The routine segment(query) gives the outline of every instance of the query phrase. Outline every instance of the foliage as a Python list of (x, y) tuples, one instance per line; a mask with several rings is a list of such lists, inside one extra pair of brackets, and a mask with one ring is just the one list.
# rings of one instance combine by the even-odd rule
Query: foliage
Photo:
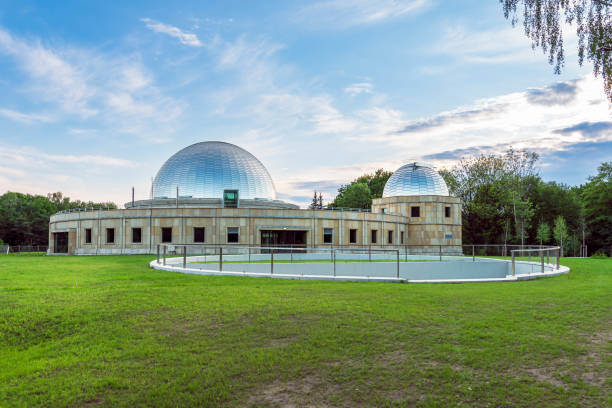
[(100, 203), (73, 201), (59, 193), (48, 194), (48, 196), (32, 195), (13, 192), (8, 192), (0, 196), (0, 235), (9, 245), (46, 245), (48, 241), (48, 229), (49, 217), (58, 211), (83, 207), (104, 207), (117, 208), (114, 203)]
[(251, 407), (259, 406), (418, 407), (610, 407), (610, 339), (612, 299), (612, 261), (608, 259), (561, 259), (561, 263), (572, 268), (569, 276), (516, 283), (408, 285), (183, 275), (148, 269), (151, 256), (25, 257), (0, 256), (0, 306), (0, 405), (11, 407), (65, 406), (136, 407), (148, 406)]
[(499, 0), (503, 7), (505, 17), (510, 18), (513, 26), (518, 22), (517, 12), (522, 8), (523, 24), (525, 33), (532, 41), (533, 47), (540, 47), (548, 56), (549, 63), (553, 64), (555, 73), (559, 74), (565, 62), (565, 56), (562, 25), (566, 23), (575, 25), (578, 38), (578, 50), (579, 64), (582, 65), (585, 57), (593, 63), (595, 76), (602, 74), (604, 81), (604, 87), (610, 101), (612, 101), (612, 19), (610, 12), (612, 2), (607, 0)]
[(372, 201), (372, 196), (369, 188), (366, 183), (352, 183), (344, 187), (344, 190), (336, 198), (333, 203), (333, 207), (359, 208), (366, 209), (370, 208)]
[(550, 240), (551, 234), (550, 226), (545, 222), (540, 222), (537, 229), (536, 239), (539, 241), (540, 245), (547, 244), (548, 244), (549, 240)]
[(612, 252), (612, 162), (604, 162), (599, 166), (597, 175), (590, 178), (588, 183), (584, 187), (582, 191), (582, 196), (585, 204), (585, 220), (589, 236), (589, 247), (593, 252), (601, 249)]
[(567, 229), (567, 225), (564, 218), (562, 216), (558, 216), (555, 220), (553, 230), (553, 236), (557, 245), (561, 246), (563, 252), (563, 248), (569, 235)]
[[(384, 187), (387, 181), (393, 173), (382, 169), (378, 169), (373, 174), (365, 174), (352, 181), (350, 184), (341, 186), (338, 190), (337, 195), (330, 205), (332, 207), (339, 207), (362, 208), (366, 209), (371, 207), (372, 199), (382, 197)], [(361, 187), (351, 187), (356, 184), (365, 184), (367, 187), (367, 192)], [(349, 190), (350, 199), (347, 199), (345, 196)]]
[(539, 181), (534, 167), (539, 155), (533, 152), (509, 149), (504, 155), (489, 154), (462, 160), (453, 169), (440, 171), (448, 186), (451, 194), (462, 199), (463, 237), (464, 244), (476, 243), (481, 244), (508, 242), (513, 236), (524, 239), (534, 214), (533, 205), (529, 196)]

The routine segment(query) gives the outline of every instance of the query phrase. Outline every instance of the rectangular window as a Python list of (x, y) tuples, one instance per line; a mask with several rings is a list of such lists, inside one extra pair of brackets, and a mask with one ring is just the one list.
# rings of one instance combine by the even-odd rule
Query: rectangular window
[(445, 207), (445, 216), (446, 218), (450, 218), (451, 216), (451, 207), (447, 207), (449, 206)]
[(323, 243), (328, 244), (332, 244), (333, 242), (333, 229), (331, 228), (324, 228), (323, 237)]
[(227, 208), (237, 208), (238, 206), (238, 190), (224, 190), (223, 198), (224, 202), (224, 207)]
[(376, 244), (377, 242), (377, 230), (373, 229), (372, 231), (371, 229), (371, 244)]
[(165, 227), (163, 228), (162, 229), (162, 243), (168, 243), (172, 242), (172, 228), (170, 227)]
[(230, 243), (238, 243), (239, 241), (239, 228), (237, 227), (228, 227), (227, 230), (227, 242)]
[(420, 207), (411, 207), (411, 217), (420, 217)]
[(142, 241), (142, 229), (140, 228), (132, 228), (132, 243), (141, 243)]
[(205, 228), (203, 227), (194, 227), (194, 233), (193, 242), (196, 243), (204, 243), (205, 241)]
[(350, 229), (349, 232), (349, 243), (356, 243), (357, 241), (357, 230), (355, 229)]
[(388, 244), (392, 244), (393, 242), (393, 230), (389, 230), (388, 233)]
[(86, 228), (85, 231), (85, 243), (87, 244), (91, 244), (92, 242), (92, 232), (91, 228)]
[(400, 234), (400, 243), (403, 244), (404, 244), (404, 231), (401, 231)]
[(381, 213), (384, 214), (386, 213), (386, 208), (381, 208)]
[(115, 229), (113, 228), (107, 228), (106, 231), (106, 243), (110, 244), (115, 242)]

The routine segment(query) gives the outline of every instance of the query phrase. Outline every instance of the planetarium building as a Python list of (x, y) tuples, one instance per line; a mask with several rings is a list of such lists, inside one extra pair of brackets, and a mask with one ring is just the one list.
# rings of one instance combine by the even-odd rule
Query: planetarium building
[(140, 254), (155, 253), (158, 244), (228, 246), (311, 248), (410, 248), (414, 252), (425, 252), (443, 246), (446, 252), (461, 252), (461, 204), (459, 199), (450, 196), (445, 182), (432, 166), (421, 163), (408, 163), (397, 170), (387, 182), (382, 198), (374, 199), (371, 210), (327, 209), (301, 209), (295, 205), (278, 200), (273, 180), (263, 164), (254, 156), (240, 147), (225, 142), (200, 142), (182, 149), (167, 160), (159, 170), (152, 184), (151, 199), (128, 202), (123, 210), (85, 209), (54, 214), (50, 220), (49, 252), (57, 254)]

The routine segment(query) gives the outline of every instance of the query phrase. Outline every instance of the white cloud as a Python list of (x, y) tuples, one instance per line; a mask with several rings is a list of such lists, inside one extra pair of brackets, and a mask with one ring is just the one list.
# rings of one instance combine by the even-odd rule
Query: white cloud
[(371, 83), (367, 82), (361, 82), (359, 83), (354, 83), (350, 85), (344, 89), (344, 92), (351, 96), (355, 96), (361, 94), (371, 94), (373, 89), (373, 85)]
[(431, 4), (431, 0), (324, 0), (307, 6), (302, 9), (299, 14), (299, 18), (312, 26), (323, 25), (337, 27), (348, 27), (357, 25), (372, 24), (378, 23), (410, 14), (422, 9)]
[(178, 39), (182, 44), (197, 47), (203, 46), (203, 44), (198, 38), (195, 34), (190, 33), (186, 33), (176, 27), (169, 25), (153, 20), (149, 18), (141, 18), (140, 20), (145, 23), (146, 27), (158, 33), (162, 33)]
[(38, 114), (24, 113), (18, 112), (13, 110), (0, 108), (0, 115), (12, 120), (23, 123), (27, 124), (31, 124), (37, 122), (46, 123), (53, 122), (55, 118), (45, 115)]
[[(95, 119), (100, 120), (115, 132), (145, 135), (154, 130), (158, 134), (169, 130), (163, 126), (178, 117), (184, 109), (185, 103), (166, 96), (154, 85), (152, 76), (146, 68), (142, 65), (138, 56), (115, 56), (77, 48), (52, 48), (37, 41), (25, 41), (0, 28), (0, 54), (4, 53), (14, 58), (29, 78), (23, 86), (37, 102), (43, 101), (69, 115), (76, 115), (83, 119)], [(49, 117), (24, 116), (5, 110), (2, 115), (23, 122), (43, 121)]]

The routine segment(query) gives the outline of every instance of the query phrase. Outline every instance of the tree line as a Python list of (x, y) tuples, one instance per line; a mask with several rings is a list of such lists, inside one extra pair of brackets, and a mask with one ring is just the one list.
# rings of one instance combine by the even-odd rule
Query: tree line
[[(612, 249), (612, 162), (604, 162), (599, 166), (597, 174), (590, 177), (584, 185), (570, 186), (553, 181), (542, 181), (535, 166), (540, 157), (534, 152), (510, 149), (502, 155), (488, 154), (462, 160), (452, 168), (439, 171), (448, 186), (450, 194), (462, 199), (462, 235), (464, 244), (509, 244), (542, 245), (557, 244), (563, 246), (566, 255), (580, 255), (581, 246), (584, 240), (590, 254), (601, 251), (609, 254)], [(379, 169), (375, 173), (366, 174), (339, 188), (337, 195), (328, 207), (370, 208), (373, 199), (381, 197), (385, 184), (392, 173)]]
[(115, 204), (110, 202), (104, 203), (86, 202), (78, 200), (72, 201), (60, 192), (50, 193), (46, 196), (25, 194), (14, 192), (8, 192), (0, 196), (0, 244), (4, 242), (10, 245), (48, 245), (48, 229), (50, 216), (59, 211), (87, 207), (101, 207), (118, 208)]

